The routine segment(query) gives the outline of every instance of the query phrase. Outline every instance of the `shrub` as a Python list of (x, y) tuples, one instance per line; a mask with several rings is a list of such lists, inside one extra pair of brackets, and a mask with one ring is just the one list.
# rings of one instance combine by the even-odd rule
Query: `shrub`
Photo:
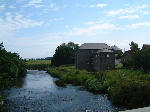
[(129, 77), (127, 78), (123, 78), (117, 81), (116, 85), (111, 87), (109, 91), (109, 95), (111, 100), (113, 104), (120, 106), (124, 106), (128, 108), (134, 108), (148, 106), (150, 105), (150, 85), (149, 81), (142, 80), (136, 79), (138, 78)]
[(92, 91), (90, 92), (98, 93), (103, 91), (102, 88), (102, 83), (100, 82), (95, 78), (91, 78), (87, 80), (86, 81), (86, 86), (87, 90)]

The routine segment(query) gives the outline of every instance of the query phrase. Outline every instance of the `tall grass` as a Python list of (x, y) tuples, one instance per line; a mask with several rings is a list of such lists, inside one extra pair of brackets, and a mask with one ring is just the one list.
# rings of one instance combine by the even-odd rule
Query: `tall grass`
[(53, 77), (56, 77), (60, 79), (55, 83), (60, 86), (65, 86), (66, 84), (70, 84), (82, 86), (83, 87), (89, 91), (93, 92), (94, 93), (101, 94), (103, 93), (108, 94), (109, 97), (113, 103), (114, 104), (119, 106), (123, 106), (127, 108), (135, 108), (139, 107), (148, 106), (150, 105), (150, 74), (144, 74), (140, 71), (136, 70), (122, 69), (106, 71), (107, 72), (90, 73), (84, 70), (78, 70), (73, 66), (62, 66), (58, 67), (54, 67), (52, 68), (48, 71)]
[(36, 69), (41, 70), (45, 70), (49, 69), (51, 64), (51, 60), (28, 60), (30, 61), (26, 61), (26, 68), (32, 70)]
[(36, 65), (43, 64), (51, 64), (51, 60), (28, 60), (30, 61), (26, 61), (26, 65), (35, 65), (38, 64)]

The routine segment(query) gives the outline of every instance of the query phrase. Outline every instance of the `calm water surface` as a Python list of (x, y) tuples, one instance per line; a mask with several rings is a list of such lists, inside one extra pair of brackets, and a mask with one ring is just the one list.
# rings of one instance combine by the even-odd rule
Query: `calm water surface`
[(69, 85), (65, 88), (59, 87), (55, 85), (55, 81), (56, 79), (51, 77), (49, 74), (44, 71), (32, 70), (28, 70), (27, 76), (22, 80), (18, 83), (17, 87), (14, 87), (8, 90), (5, 90), (4, 93), (6, 96), (6, 100), (7, 102), (6, 107), (8, 108), (9, 112), (86, 112), (86, 110), (90, 110), (90, 112), (111, 112), (115, 109), (114, 108), (111, 103), (107, 98), (107, 96), (103, 95), (95, 95), (89, 92), (81, 90), (77, 87), (72, 87), (74, 86)]

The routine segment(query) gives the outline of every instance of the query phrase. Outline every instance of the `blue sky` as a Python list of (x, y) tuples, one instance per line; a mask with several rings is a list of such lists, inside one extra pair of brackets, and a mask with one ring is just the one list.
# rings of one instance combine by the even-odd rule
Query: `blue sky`
[(83, 43), (89, 43), (93, 42), (96, 43), (100, 42), (100, 43), (104, 42), (110, 45), (116, 45), (123, 49), (129, 49), (129, 44), (132, 40), (138, 43), (140, 47), (144, 44), (150, 44), (150, 0), (0, 0), (0, 42), (3, 42), (7, 50), (10, 51), (19, 53), (23, 58), (37, 58), (44, 57), (53, 56), (55, 50), (57, 46), (64, 42), (72, 41), (81, 45)]

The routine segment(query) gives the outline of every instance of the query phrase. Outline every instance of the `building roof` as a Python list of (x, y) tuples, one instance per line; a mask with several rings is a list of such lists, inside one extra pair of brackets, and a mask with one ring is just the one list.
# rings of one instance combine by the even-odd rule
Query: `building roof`
[(149, 48), (150, 46), (150, 44), (143, 44), (143, 47), (141, 48)]
[(121, 49), (114, 45), (115, 46), (111, 46), (112, 49), (116, 51), (121, 50)]
[(84, 43), (84, 45), (83, 43), (79, 49), (111, 49), (111, 47), (104, 43)]

